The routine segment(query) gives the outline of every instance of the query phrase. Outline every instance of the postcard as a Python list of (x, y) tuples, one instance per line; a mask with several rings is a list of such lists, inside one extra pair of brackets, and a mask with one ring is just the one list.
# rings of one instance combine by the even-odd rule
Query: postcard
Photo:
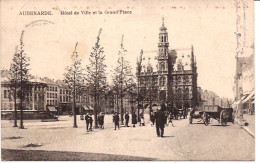
[(156, 0), (152, 1), (142, 0), (79, 0), (75, 1), (63, 0), (1, 0), (0, 7), (1, 34), (0, 39), (1, 75), (1, 160), (6, 161), (156, 161), (160, 160), (183, 161), (255, 161), (255, 102), (254, 5), (253, 0)]

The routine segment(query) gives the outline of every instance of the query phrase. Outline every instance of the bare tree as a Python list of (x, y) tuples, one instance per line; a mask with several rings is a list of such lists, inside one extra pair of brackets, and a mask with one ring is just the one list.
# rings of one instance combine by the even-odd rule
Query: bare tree
[(11, 65), (10, 64), (9, 74), (8, 76), (10, 84), (9, 83), (10, 91), (11, 95), (10, 93), (9, 99), (14, 101), (14, 126), (12, 127), (18, 127), (17, 122), (17, 99), (18, 83), (19, 67), (19, 59), (18, 46), (16, 46), (15, 51), (15, 53), (13, 57)]
[(91, 92), (94, 96), (94, 116), (95, 128), (97, 128), (97, 111), (99, 107), (99, 98), (103, 91), (104, 87), (106, 84), (106, 73), (105, 75), (106, 66), (104, 62), (105, 61), (104, 48), (100, 45), (99, 40), (100, 42), (100, 37), (102, 30), (103, 29), (100, 29), (97, 37), (97, 41), (92, 49), (92, 51), (89, 58), (90, 63), (91, 64), (87, 65), (87, 74), (88, 80), (90, 85), (93, 85), (92, 89), (91, 87)]
[(140, 81), (141, 77), (140, 76), (142, 69), (143, 52), (143, 51), (142, 49), (140, 53), (140, 58), (138, 59), (137, 57), (137, 70), (136, 75), (138, 76), (137, 81), (137, 104), (138, 114), (137, 112), (138, 116), (137, 114), (138, 118), (138, 121), (140, 121), (140, 116), (139, 118), (140, 114), (140, 109), (139, 111), (140, 107), (139, 109), (140, 105), (140, 100), (141, 102), (143, 98), (140, 92)]
[(20, 87), (18, 90), (17, 95), (20, 100), (20, 124), (19, 128), (22, 129), (24, 129), (23, 120), (23, 100), (25, 99), (26, 95), (30, 88), (31, 82), (30, 84), (29, 80), (31, 77), (31, 75), (29, 73), (29, 63), (30, 59), (31, 58), (27, 57), (26, 53), (24, 53), (24, 46), (23, 39), (24, 31), (22, 31), (20, 41), (20, 48), (19, 52), (15, 54), (14, 61), (12, 65), (14, 74), (11, 75), (17, 77), (17, 85), (20, 85)]
[(77, 46), (78, 43), (76, 43), (75, 49), (71, 57), (72, 61), (72, 65), (67, 67), (66, 70), (67, 71), (64, 75), (65, 77), (65, 81), (68, 85), (72, 92), (73, 100), (73, 110), (74, 122), (73, 127), (76, 128), (77, 128), (76, 114), (76, 98), (77, 94), (79, 94), (83, 85), (84, 85), (84, 71), (81, 65), (81, 58), (80, 60), (76, 50)]
[(124, 34), (122, 37), (121, 44), (121, 48), (118, 54), (117, 66), (114, 71), (115, 71), (115, 75), (114, 82), (115, 85), (119, 84), (119, 95), (120, 99), (121, 117), (121, 122), (123, 125), (123, 115), (124, 111), (123, 104), (123, 99), (125, 94), (124, 93), (127, 88), (127, 86), (131, 80), (132, 76), (133, 77), (132, 73), (131, 68), (128, 61), (124, 59), (126, 58), (125, 57), (127, 50), (125, 50), (123, 43)]

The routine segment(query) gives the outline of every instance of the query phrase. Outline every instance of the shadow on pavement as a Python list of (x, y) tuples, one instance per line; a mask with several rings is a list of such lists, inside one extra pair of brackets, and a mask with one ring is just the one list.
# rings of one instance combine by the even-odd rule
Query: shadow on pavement
[(224, 126), (220, 124), (215, 124), (217, 125), (208, 125), (211, 126), (220, 126), (225, 127), (230, 125), (226, 125)]
[(173, 137), (175, 136), (164, 136), (162, 137), (167, 138)]
[(1, 149), (1, 153), (2, 161), (98, 161), (96, 160), (103, 161), (148, 161), (157, 160), (153, 158), (140, 157), (134, 156), (121, 155), (109, 154), (95, 153), (75, 152), (55, 151), (34, 150), (19, 150), (5, 149)]

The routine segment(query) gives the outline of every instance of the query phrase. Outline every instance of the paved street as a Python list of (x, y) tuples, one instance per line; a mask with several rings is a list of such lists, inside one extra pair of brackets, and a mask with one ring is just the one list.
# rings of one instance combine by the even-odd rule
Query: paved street
[(250, 129), (250, 132), (251, 130), (254, 134), (255, 132), (255, 115), (245, 114), (244, 113), (243, 118), (250, 124), (246, 127)]
[[(72, 128), (73, 117), (61, 116), (59, 122), (42, 122), (34, 120), (24, 122), (25, 129), (23, 130), (12, 127), (13, 121), (2, 120), (1, 132), (2, 149), (26, 150), (18, 152), (25, 154), (25, 155), (19, 155), (14, 151), (17, 160), (21, 156), (25, 160), (26, 151), (28, 150), (41, 150), (45, 152), (41, 157), (46, 157), (52, 160), (63, 160), (69, 158), (72, 160), (108, 160), (108, 158), (115, 158), (115, 160), (254, 160), (255, 156), (254, 143), (255, 139), (238, 126), (230, 123), (225, 127), (219, 125), (216, 121), (212, 121), (210, 125), (206, 126), (194, 119), (194, 124), (189, 124), (188, 119), (174, 120), (174, 127), (170, 126), (165, 128), (165, 138), (156, 137), (155, 127), (151, 127), (148, 121), (148, 115), (146, 115), (146, 126), (142, 127), (138, 126), (136, 128), (130, 127), (121, 127), (120, 130), (114, 130), (112, 122), (112, 116), (107, 115), (105, 118), (105, 130), (96, 129), (92, 132), (86, 132), (85, 125), (85, 121), (77, 119), (78, 124), (78, 128)], [(7, 160), (16, 160), (10, 158), (12, 150), (2, 150), (2, 159)], [(31, 143), (38, 143), (43, 146), (38, 147), (23, 147)], [(57, 153), (48, 154), (48, 151), (65, 151)], [(38, 160), (29, 158), (33, 156), (27, 153), (27, 160)], [(11, 137), (18, 137), (18, 139), (8, 139)], [(73, 158), (74, 155), (82, 157)], [(58, 157), (53, 157), (54, 154)], [(63, 156), (61, 154), (65, 152)]]

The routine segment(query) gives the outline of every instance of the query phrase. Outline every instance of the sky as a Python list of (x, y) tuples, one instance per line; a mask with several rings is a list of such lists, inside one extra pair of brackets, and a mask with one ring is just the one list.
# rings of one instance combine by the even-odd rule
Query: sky
[[(218, 0), (214, 1), (206, 0), (177, 0), (173, 1), (167, 0), (148, 1), (144, 0), (125, 0), (121, 1), (117, 0), (107, 1), (103, 0), (93, 1), (58, 1), (46, 0), (40, 1), (36, 0), (26, 1), (2, 0), (1, 2), (1, 37), (0, 49), (1, 59), (1, 68), (9, 68), (15, 50), (15, 46), (19, 44), (21, 33), (24, 29), (24, 44), (25, 52), (30, 58), (30, 72), (34, 75), (42, 77), (48, 77), (55, 80), (64, 78), (65, 69), (71, 62), (70, 56), (74, 50), (76, 42), (78, 42), (77, 50), (84, 66), (88, 64), (88, 59), (91, 51), (96, 41), (99, 29), (102, 28), (102, 32), (100, 36), (100, 43), (104, 48), (106, 59), (108, 79), (111, 75), (111, 71), (115, 68), (122, 35), (124, 35), (124, 45), (127, 52), (125, 58), (129, 61), (134, 73), (136, 68), (136, 60), (142, 48), (145, 51), (156, 51), (158, 48), (158, 39), (159, 29), (162, 24), (162, 16), (168, 31), (170, 49), (178, 49), (189, 48), (193, 45), (197, 63), (198, 71), (198, 85), (203, 89), (213, 91), (222, 97), (233, 98), (234, 94), (232, 89), (234, 84), (236, 45), (236, 12), (235, 1), (227, 0)], [(253, 1), (248, 1), (248, 8), (246, 8), (246, 45), (249, 46), (254, 43), (253, 12)], [(51, 11), (53, 15), (19, 15), (20, 11)], [(70, 11), (75, 12), (88, 11), (93, 13), (90, 15), (60, 15), (61, 11)], [(133, 14), (105, 14), (104, 11), (116, 11), (118, 10), (131, 11)], [(96, 11), (102, 11), (103, 14), (92, 15)], [(51, 22), (43, 25), (42, 20)]]

